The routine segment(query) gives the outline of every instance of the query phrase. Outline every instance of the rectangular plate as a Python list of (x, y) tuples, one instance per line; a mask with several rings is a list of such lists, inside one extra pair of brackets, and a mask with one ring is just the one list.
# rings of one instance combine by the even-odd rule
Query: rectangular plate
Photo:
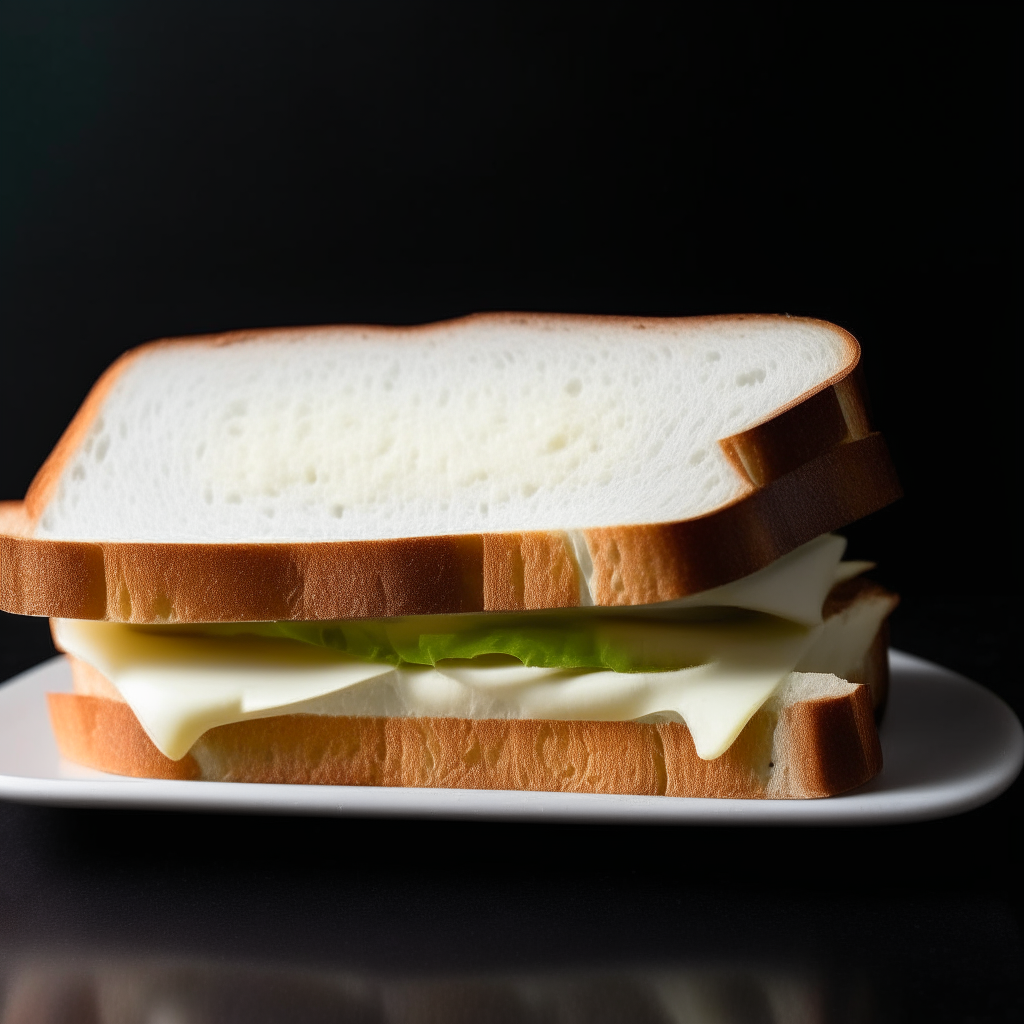
[(1024, 733), (1012, 710), (996, 696), (971, 681), (911, 655), (891, 651), (892, 684), (889, 705), (881, 731), (885, 768), (876, 779), (850, 794), (819, 800), (740, 800), (509, 791), (195, 782), (139, 779), (111, 775), (69, 764), (60, 757), (49, 724), (44, 693), (71, 690), (70, 670), (64, 657), (55, 658), (0, 686), (0, 798), (51, 805), (226, 812), (427, 818), (680, 824), (845, 825), (906, 822), (954, 815), (991, 800), (1013, 782), (1024, 760)]

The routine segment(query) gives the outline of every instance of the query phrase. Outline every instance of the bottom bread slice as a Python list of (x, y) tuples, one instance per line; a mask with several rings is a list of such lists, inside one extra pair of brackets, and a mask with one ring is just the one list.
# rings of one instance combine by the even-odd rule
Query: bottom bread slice
[[(61, 753), (69, 760), (107, 772), (138, 777), (215, 781), (522, 790), (736, 798), (807, 798), (831, 796), (864, 784), (881, 770), (882, 760), (869, 685), (849, 683), (830, 674), (793, 672), (749, 722), (725, 755), (707, 762), (698, 757), (688, 728), (679, 722), (633, 722), (351, 717), (301, 714), (283, 715), (220, 726), (205, 733), (181, 761), (170, 760), (155, 748), (127, 703), (81, 693), (48, 693), (50, 717)], [(78, 673), (89, 667), (72, 663)]]

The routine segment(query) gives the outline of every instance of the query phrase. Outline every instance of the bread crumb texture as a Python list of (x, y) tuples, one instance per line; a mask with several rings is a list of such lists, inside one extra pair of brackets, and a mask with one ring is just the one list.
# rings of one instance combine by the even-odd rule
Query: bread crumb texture
[(69, 540), (201, 542), (356, 540), (517, 531), (561, 530), (684, 520), (701, 515), (739, 498), (751, 484), (718, 445), (849, 370), (856, 346), (845, 333), (822, 323), (779, 317), (668, 320), (506, 315), (484, 316), (419, 328), (310, 328), (145, 346), (117, 368), (64, 456), (36, 527), (36, 537)]

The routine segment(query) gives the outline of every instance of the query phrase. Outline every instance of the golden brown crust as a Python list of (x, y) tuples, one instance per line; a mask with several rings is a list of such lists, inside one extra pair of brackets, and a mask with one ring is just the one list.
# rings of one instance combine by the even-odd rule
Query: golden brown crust
[(739, 474), (747, 478), (754, 487), (761, 487), (846, 441), (857, 440), (870, 434), (863, 390), (860, 384), (860, 375), (852, 373), (839, 383), (817, 392), (741, 433), (721, 440), (720, 446)]
[(775, 736), (774, 761), (783, 760), (785, 780), (777, 779), (779, 793), (773, 791), (769, 795), (796, 798), (825, 797), (849, 790), (874, 777), (882, 769), (882, 751), (875, 724), (870, 692), (866, 686), (860, 685), (848, 695), (823, 698), (791, 704), (781, 710)]
[[(728, 752), (712, 762), (698, 758), (687, 726), (678, 723), (511, 721), (426, 718), (356, 718), (304, 715), (286, 715), (226, 725), (207, 731), (180, 762), (167, 759), (153, 746), (127, 704), (81, 694), (48, 694), (51, 719), (61, 753), (68, 759), (104, 771), (138, 777), (274, 783), (524, 790), (702, 797), (764, 798), (818, 797), (838, 794), (868, 781), (881, 769), (881, 752), (871, 716), (871, 699), (866, 687), (858, 687), (843, 696), (800, 701), (777, 712), (766, 706), (754, 716)], [(787, 765), (780, 762), (779, 728), (785, 730)]]
[[(555, 531), (333, 543), (244, 544), (93, 543), (34, 539), (33, 528), (65, 463), (77, 447), (115, 380), (139, 353), (153, 346), (238, 344), (252, 339), (284, 339), (316, 333), (378, 335), (410, 340), (451, 325), (433, 324), (414, 328), (358, 327), (255, 331), (155, 342), (126, 354), (98, 382), (33, 483), (24, 503), (0, 503), (0, 608), (14, 613), (137, 622), (355, 618), (486, 610), (505, 611), (573, 606), (580, 603), (576, 564), (565, 536)], [(681, 522), (594, 529), (583, 532), (593, 561), (592, 598), (597, 605), (629, 605), (676, 599), (748, 575), (821, 533), (837, 529), (895, 500), (901, 493), (884, 441), (870, 432), (858, 369), (859, 345), (845, 330), (821, 321), (809, 321), (840, 336), (846, 350), (845, 368), (762, 423), (720, 443), (728, 457), (749, 482), (749, 489), (736, 501), (705, 516)], [(509, 323), (542, 323), (561, 330), (594, 318), (519, 314), (486, 314), (480, 318)], [(636, 318), (606, 318), (641, 329), (671, 327), (677, 321)], [(779, 320), (777, 316), (697, 318), (693, 320)]]
[(0, 584), (3, 610), (26, 614), (145, 623), (159, 622), (262, 621), (277, 619), (316, 620), (475, 611), (483, 610), (483, 538), (473, 535), (369, 542), (288, 544), (151, 544), (44, 541), (13, 533), (26, 522), (15, 503), (0, 508)]
[(31, 538), (31, 522), (21, 502), (0, 502), (0, 609), (19, 614), (72, 618), (101, 619), (107, 617), (104, 557), (102, 545), (83, 542), (55, 542)]
[(822, 619), (828, 619), (842, 613), (859, 601), (871, 599), (881, 599), (891, 604), (890, 613), (899, 604), (899, 596), (862, 574), (836, 583), (832, 587), (826, 597), (822, 607)]
[(75, 763), (116, 774), (145, 778), (172, 779), (200, 779), (198, 767), (189, 754), (179, 761), (172, 761), (161, 754), (149, 740), (128, 704), (97, 697), (62, 693), (48, 693), (47, 700), (51, 723), (62, 756)]
[(490, 611), (510, 611), (572, 607), (579, 606), (579, 583), (574, 556), (566, 536), (560, 533), (527, 533), (483, 534), (483, 609)]

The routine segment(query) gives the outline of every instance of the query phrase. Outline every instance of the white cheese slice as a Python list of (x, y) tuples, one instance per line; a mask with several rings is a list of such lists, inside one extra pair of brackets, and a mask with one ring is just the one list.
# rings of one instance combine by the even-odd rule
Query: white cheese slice
[(159, 750), (172, 759), (182, 758), (202, 733), (218, 725), (286, 713), (387, 715), (578, 720), (631, 720), (652, 715), (678, 716), (690, 728), (698, 754), (707, 760), (720, 756), (812, 643), (819, 630), (777, 620), (679, 625), (694, 650), (704, 652), (703, 663), (676, 672), (624, 673), (465, 664), (402, 668), (355, 660), (337, 652), (289, 640), (269, 640), (248, 636), (164, 636), (117, 623), (75, 620), (53, 620), (59, 646), (99, 670), (119, 691)]
[(841, 579), (850, 578), (871, 567), (871, 563), (840, 562), (848, 541), (839, 535), (827, 534), (816, 538), (754, 573), (733, 582), (680, 599), (650, 607), (670, 609), (704, 607), (737, 607), (761, 612), (809, 625), (821, 624), (823, 603), (833, 585)]
[(391, 671), (390, 666), (351, 659), (311, 645), (249, 637), (243, 643), (188, 636), (162, 636), (120, 624), (89, 620), (53, 620), (55, 636), (61, 648), (97, 669), (119, 690), (158, 749), (175, 760), (183, 756), (202, 733), (218, 725), (260, 716), (262, 712), (314, 698)]

